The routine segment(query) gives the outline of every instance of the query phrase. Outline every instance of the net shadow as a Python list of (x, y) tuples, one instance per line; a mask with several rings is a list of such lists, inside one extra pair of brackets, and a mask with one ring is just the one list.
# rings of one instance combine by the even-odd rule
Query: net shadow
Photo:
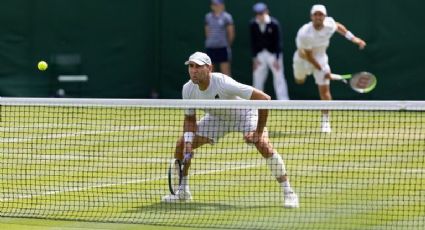
[(273, 207), (269, 205), (235, 205), (219, 203), (192, 202), (182, 203), (184, 202), (168, 203), (160, 202), (151, 205), (135, 207), (131, 209), (125, 211), (125, 213), (144, 213), (148, 212), (169, 211), (179, 210), (184, 211), (226, 211), (247, 210), (260, 209)]

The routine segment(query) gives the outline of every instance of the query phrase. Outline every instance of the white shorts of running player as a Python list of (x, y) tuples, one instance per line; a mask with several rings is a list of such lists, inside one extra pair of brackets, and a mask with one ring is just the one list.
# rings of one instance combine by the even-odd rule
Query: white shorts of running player
[[(298, 51), (294, 53), (293, 62), (293, 66), (294, 76), (296, 80), (305, 81), (306, 77), (309, 75), (313, 75), (315, 79), (315, 83), (318, 85), (328, 85), (330, 84), (330, 80), (325, 78), (325, 76), (324, 72), (317, 69), (309, 62), (298, 55)], [(320, 55), (322, 56), (315, 57), (319, 64), (323, 67), (330, 72), (330, 67), (328, 63), (328, 56), (326, 55)]]
[(257, 126), (258, 118), (258, 114), (257, 110), (249, 110), (247, 113), (242, 115), (228, 116), (212, 115), (208, 113), (197, 122), (198, 128), (197, 135), (211, 139), (211, 144), (213, 144), (230, 132), (242, 132), (244, 135), (248, 133), (256, 130)]

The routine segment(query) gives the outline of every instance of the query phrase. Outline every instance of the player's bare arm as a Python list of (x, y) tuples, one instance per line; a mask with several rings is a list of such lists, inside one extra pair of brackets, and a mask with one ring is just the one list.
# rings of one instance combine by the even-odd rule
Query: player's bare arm
[[(308, 49), (302, 49), (298, 51), (300, 56), (301, 57), (305, 59), (309, 62), (317, 69), (321, 71), (325, 71), (313, 55), (313, 51)], [(326, 71), (325, 76), (326, 78), (330, 79), (331, 77), (331, 73), (327, 72)]]
[(360, 38), (356, 36), (345, 27), (345, 26), (338, 22), (336, 22), (337, 26), (337, 32), (343, 36), (348, 40), (352, 42), (357, 45), (360, 49), (364, 49), (366, 45), (366, 42)]
[(184, 153), (192, 153), (192, 144), (194, 137), (195, 139), (195, 134), (197, 129), (196, 124), (196, 114), (192, 114), (194, 115), (185, 115), (184, 122), (184, 128), (183, 126), (184, 132)]
[(320, 70), (322, 70), (322, 68), (318, 62), (313, 55), (313, 50), (305, 49), (300, 49), (299, 52), (300, 57), (307, 60), (309, 62), (317, 69)]
[[(258, 112), (258, 119), (257, 128), (255, 132), (251, 133), (246, 136), (245, 137), (246, 142), (251, 143), (256, 143), (260, 140), (262, 136), (267, 122), (268, 114), (268, 110), (266, 109), (260, 109)], [(254, 88), (253, 92), (251, 96), (250, 100), (271, 100), (271, 97), (263, 92), (259, 90)]]

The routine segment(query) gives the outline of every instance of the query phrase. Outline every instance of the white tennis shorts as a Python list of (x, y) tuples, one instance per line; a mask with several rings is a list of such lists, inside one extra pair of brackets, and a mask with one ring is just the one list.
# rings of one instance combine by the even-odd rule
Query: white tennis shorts
[[(323, 71), (320, 71), (315, 68), (311, 63), (306, 60), (301, 58), (298, 54), (298, 51), (296, 51), (293, 58), (293, 66), (294, 76), (296, 80), (299, 80), (304, 81), (308, 75), (313, 75), (315, 79), (315, 83), (318, 85), (328, 85), (330, 84), (330, 80), (325, 78), (325, 75)], [(330, 73), (330, 67), (328, 63), (328, 57), (329, 56), (325, 55), (324, 56), (316, 57), (316, 59), (321, 66), (324, 66)]]
[(210, 139), (212, 143), (216, 143), (220, 138), (224, 137), (227, 133), (232, 132), (241, 132), (244, 134), (255, 131), (257, 127), (258, 117), (258, 110), (247, 110), (246, 113), (222, 116), (223, 115), (212, 115), (208, 113), (197, 122), (198, 130), (196, 134), (200, 136), (205, 137)]

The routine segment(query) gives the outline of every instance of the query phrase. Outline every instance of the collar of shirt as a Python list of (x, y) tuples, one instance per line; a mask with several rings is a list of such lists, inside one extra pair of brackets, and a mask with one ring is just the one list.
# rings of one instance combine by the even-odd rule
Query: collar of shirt
[(263, 34), (265, 31), (267, 23), (268, 25), (271, 21), (271, 19), (269, 15), (267, 13), (264, 18), (264, 22), (260, 22), (257, 18), (256, 21), (260, 28), (260, 30)]

